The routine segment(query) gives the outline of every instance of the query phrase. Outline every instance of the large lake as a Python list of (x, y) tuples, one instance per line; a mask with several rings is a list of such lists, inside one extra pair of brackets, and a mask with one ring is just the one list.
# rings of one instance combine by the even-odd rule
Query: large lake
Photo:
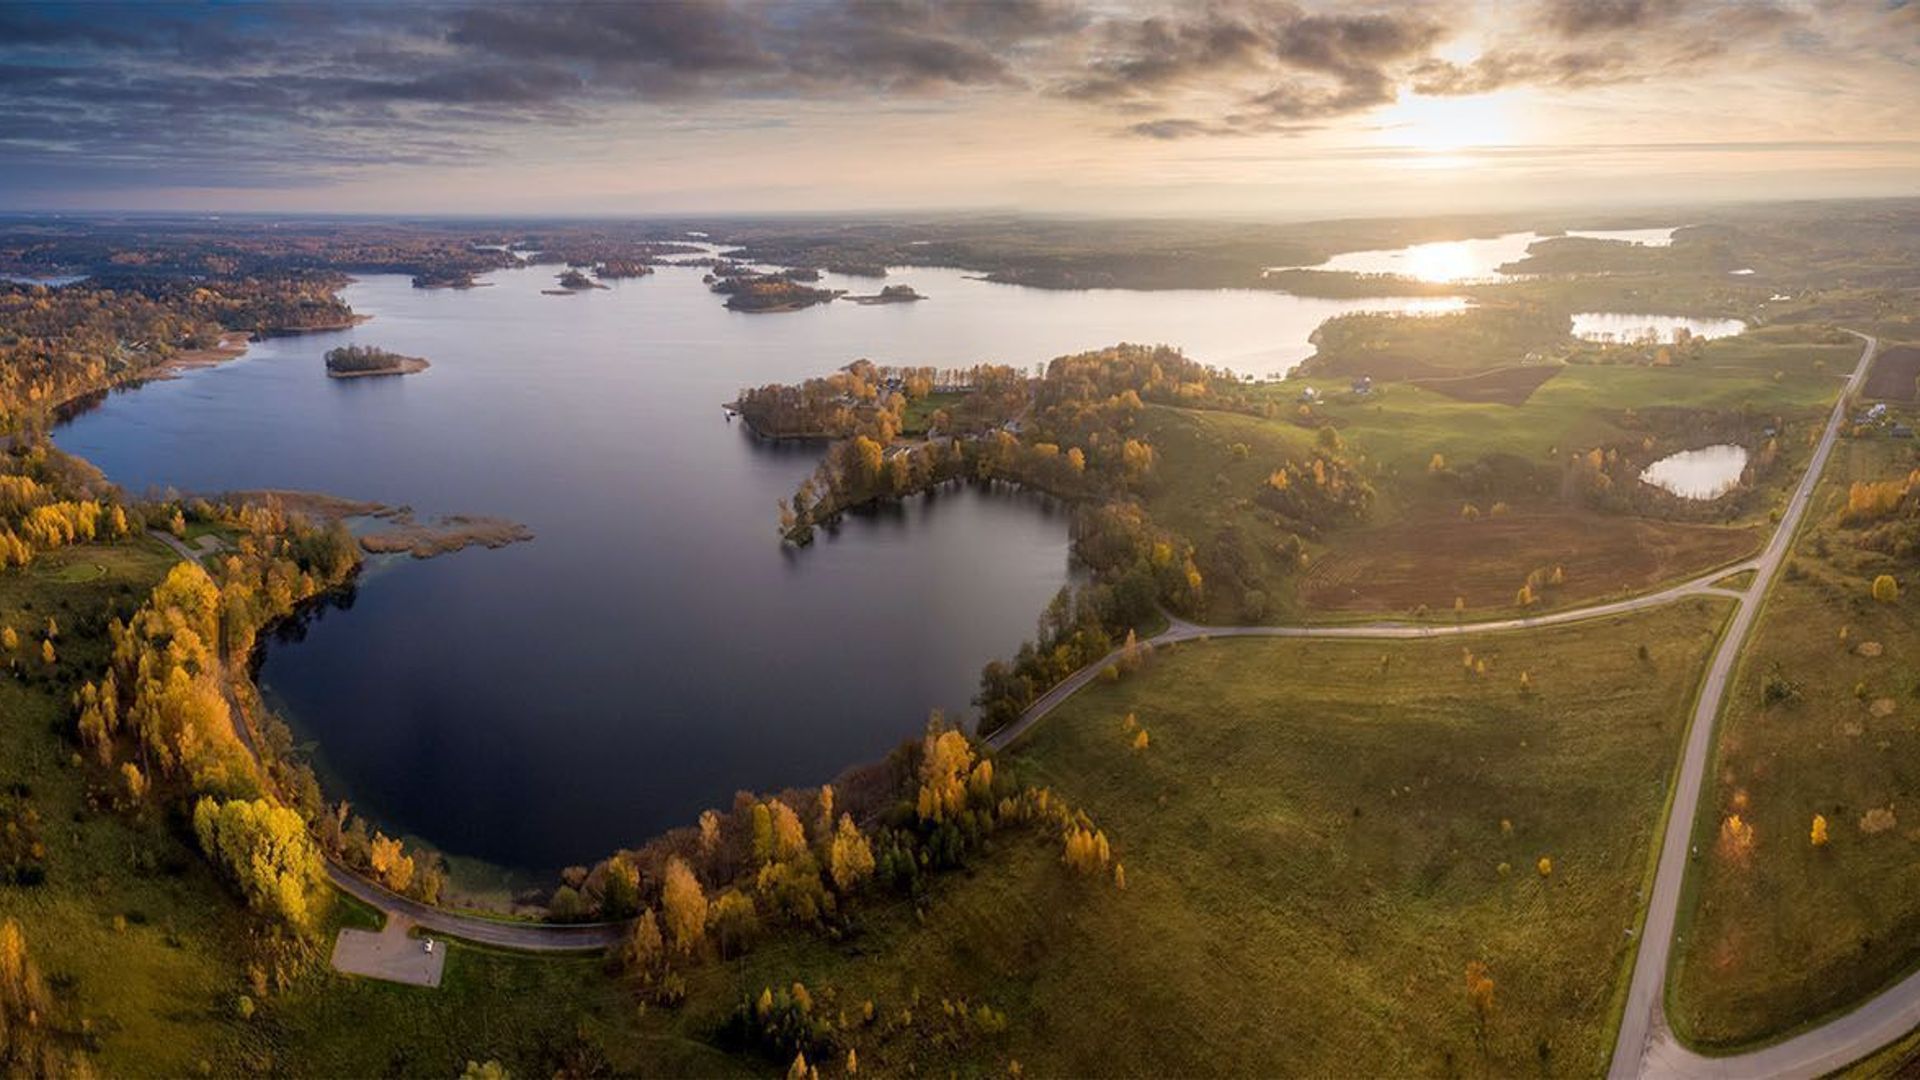
[[(301, 640), (268, 647), (262, 686), (314, 752), (326, 786), (384, 829), (423, 838), (450, 853), (535, 871), (588, 860), (729, 803), (734, 791), (819, 783), (917, 733), (931, 707), (965, 711), (982, 664), (1029, 637), (1044, 603), (1070, 576), (1067, 513), (1036, 498), (959, 489), (858, 519), (803, 552), (776, 543), (776, 505), (812, 467), (819, 449), (756, 443), (719, 408), (743, 386), (821, 374), (859, 357), (915, 364), (1040, 363), (1056, 355), (1122, 341), (1177, 343), (1205, 362), (1278, 375), (1312, 352), (1306, 338), (1324, 317), (1354, 309), (1431, 309), (1432, 303), (1320, 301), (1262, 292), (1054, 292), (980, 282), (954, 270), (904, 269), (891, 275), (931, 297), (917, 304), (865, 307), (839, 303), (788, 314), (732, 314), (684, 267), (575, 296), (545, 296), (556, 268), (501, 271), (473, 291), (420, 291), (398, 276), (363, 277), (345, 295), (371, 321), (350, 331), (261, 341), (240, 360), (112, 395), (59, 430), (56, 439), (131, 490), (296, 487), (444, 512), (506, 516), (532, 527), (534, 542), (425, 560), (385, 559), (371, 564), (351, 605), (312, 618)], [(430, 358), (431, 370), (405, 378), (327, 380), (321, 353), (349, 341)], [(870, 293), (878, 282), (829, 278), (826, 284)]]

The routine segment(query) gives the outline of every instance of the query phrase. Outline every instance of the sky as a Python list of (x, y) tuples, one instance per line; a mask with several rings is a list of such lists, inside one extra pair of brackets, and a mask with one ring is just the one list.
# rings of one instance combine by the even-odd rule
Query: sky
[(1240, 0), (1170, 3), (1105, 0), (876, 0), (394, 3), (0, 3), (0, 210), (161, 210), (602, 215), (970, 210), (1296, 218), (1557, 206), (1920, 194), (1920, 0), (1410, 0), (1373, 4)]

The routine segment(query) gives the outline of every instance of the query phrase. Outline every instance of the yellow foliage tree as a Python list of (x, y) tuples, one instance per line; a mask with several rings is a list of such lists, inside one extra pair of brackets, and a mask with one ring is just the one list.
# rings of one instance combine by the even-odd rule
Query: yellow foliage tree
[(924, 740), (920, 776), (921, 781), (916, 802), (918, 813), (923, 820), (938, 822), (946, 820), (965, 809), (967, 797), (966, 781), (973, 764), (973, 752), (965, 737), (958, 732), (936, 727), (930, 729)]
[(253, 909), (278, 917), (296, 930), (306, 931), (313, 926), (319, 904), (324, 898), (325, 877), (320, 855), (299, 813), (264, 799), (219, 801), (211, 797), (201, 797), (193, 813), (194, 830), (203, 849), (239, 888)]
[(1742, 863), (1746, 862), (1755, 846), (1756, 838), (1752, 825), (1744, 821), (1740, 814), (1734, 813), (1724, 819), (1719, 834), (1719, 848), (1722, 856), (1730, 861)]
[(837, 890), (844, 894), (849, 893), (874, 872), (875, 862), (868, 840), (859, 830), (850, 815), (843, 814), (834, 833), (829, 853), (829, 872)]
[(1486, 965), (1477, 959), (1468, 963), (1465, 973), (1467, 992), (1479, 1026), (1483, 1032), (1491, 1016), (1494, 1004), (1495, 983)]
[(1817, 813), (1813, 816), (1810, 834), (1810, 842), (1815, 848), (1827, 846), (1829, 840), (1828, 824), (1823, 815)]
[(1899, 597), (1899, 588), (1896, 580), (1891, 575), (1881, 574), (1874, 579), (1871, 588), (1871, 596), (1877, 601), (1884, 603), (1891, 603)]
[(686, 863), (677, 856), (669, 858), (665, 870), (662, 899), (667, 930), (673, 937), (675, 947), (683, 953), (691, 953), (702, 941), (708, 916), (708, 902), (702, 887)]
[(397, 892), (404, 892), (412, 882), (415, 867), (413, 858), (405, 853), (403, 841), (389, 838), (377, 831), (370, 844), (369, 853), (370, 867), (377, 878), (389, 888)]

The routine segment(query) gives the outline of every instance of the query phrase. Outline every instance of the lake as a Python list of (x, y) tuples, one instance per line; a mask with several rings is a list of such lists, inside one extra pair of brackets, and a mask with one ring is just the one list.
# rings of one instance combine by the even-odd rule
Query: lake
[[(931, 297), (920, 303), (864, 307), (841, 302), (782, 315), (729, 313), (687, 267), (575, 295), (546, 297), (557, 267), (499, 271), (474, 290), (414, 290), (405, 276), (364, 276), (344, 296), (371, 321), (347, 331), (259, 341), (240, 360), (114, 393), (57, 430), (56, 440), (129, 489), (292, 488), (525, 522), (537, 539), (500, 550), (372, 561), (349, 606), (326, 609), (265, 650), (262, 689), (308, 743), (327, 790), (389, 832), (419, 837), (450, 853), (535, 872), (593, 859), (730, 802), (734, 791), (819, 783), (919, 732), (930, 708), (965, 711), (984, 662), (1014, 651), (1070, 572), (1067, 513), (1037, 497), (960, 488), (858, 518), (804, 551), (777, 544), (777, 505), (814, 466), (820, 447), (757, 442), (720, 410), (743, 386), (819, 375), (861, 357), (910, 364), (1042, 363), (1056, 355), (1126, 340), (1180, 345), (1201, 361), (1279, 375), (1312, 352), (1306, 338), (1322, 319), (1350, 310), (1432, 310), (1432, 302), (1308, 300), (1259, 291), (1048, 291), (976, 281), (960, 271), (908, 268), (889, 277)], [(349, 342), (428, 358), (430, 371), (397, 378), (328, 380), (321, 354)], [(826, 276), (824, 286), (872, 292), (876, 282)]]
[(1562, 236), (1618, 241), (1648, 246), (1670, 245), (1674, 228), (1654, 229), (1568, 231), (1563, 234), (1544, 234), (1530, 231), (1509, 233), (1496, 236), (1418, 244), (1400, 248), (1344, 252), (1312, 267), (1291, 268), (1360, 274), (1385, 274), (1438, 283), (1484, 282), (1502, 279), (1500, 266), (1524, 259), (1531, 244)]
[(1615, 313), (1577, 313), (1572, 315), (1572, 335), (1583, 340), (1625, 343), (1654, 342), (1669, 343), (1675, 340), (1679, 331), (1683, 329), (1694, 337), (1709, 339), (1736, 336), (1746, 331), (1747, 325), (1743, 320)]
[(1642, 481), (1686, 498), (1705, 501), (1717, 498), (1731, 490), (1738, 484), (1748, 460), (1748, 452), (1743, 446), (1725, 444), (1678, 452), (1653, 462), (1639, 475)]

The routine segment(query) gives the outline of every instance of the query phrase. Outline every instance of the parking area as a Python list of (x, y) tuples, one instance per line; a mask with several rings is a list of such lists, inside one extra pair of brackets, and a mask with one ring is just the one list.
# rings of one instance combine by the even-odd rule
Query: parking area
[(398, 916), (390, 916), (384, 928), (379, 932), (351, 929), (340, 930), (332, 955), (332, 964), (338, 970), (350, 974), (410, 985), (439, 987), (446, 957), (445, 944), (436, 940), (430, 953), (426, 948), (426, 938), (411, 937), (412, 923)]

